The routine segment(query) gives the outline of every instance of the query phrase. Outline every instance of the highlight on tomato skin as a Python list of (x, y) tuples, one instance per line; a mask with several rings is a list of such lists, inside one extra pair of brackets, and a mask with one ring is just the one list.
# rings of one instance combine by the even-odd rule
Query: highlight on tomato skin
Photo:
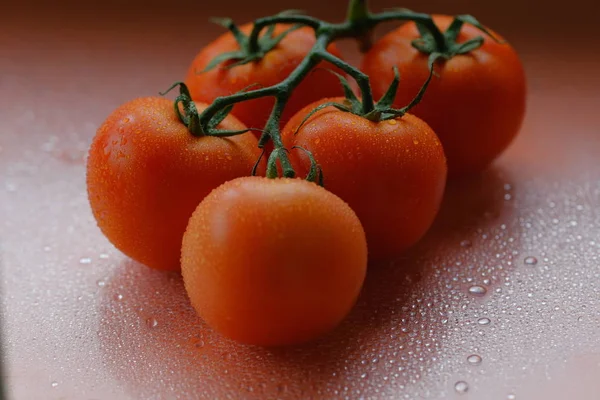
[[(93, 214), (100, 229), (112, 244), (129, 257), (152, 268), (164, 270), (179, 270), (181, 240), (189, 218), (198, 203), (213, 189), (226, 181), (250, 174), (253, 166), (260, 154), (254, 134), (248, 133), (227, 138), (203, 136), (199, 137), (193, 136), (175, 114), (173, 101), (157, 97), (135, 99), (117, 108), (99, 128), (89, 150), (86, 181), (89, 200)], [(229, 116), (220, 125), (221, 129), (242, 130), (247, 128), (233, 116)], [(196, 102), (199, 111), (207, 106)]]
[[(520, 130), (526, 109), (526, 79), (523, 66), (516, 51), (498, 35), (492, 31), (496, 41), (470, 24), (464, 24), (461, 29), (457, 39), (458, 44), (480, 36), (484, 39), (482, 46), (463, 55), (459, 54), (448, 60), (441, 60), (435, 63), (436, 75), (432, 80), (423, 99), (411, 112), (427, 122), (441, 139), (447, 156), (449, 175), (454, 176), (476, 173), (484, 169), (508, 147)], [(392, 68), (396, 65), (403, 79), (394, 106), (403, 106), (410, 100), (411, 94), (416, 92), (428, 75), (428, 55), (417, 50), (411, 43), (421, 36), (414, 23), (410, 22), (380, 38), (363, 57), (361, 68), (371, 79), (374, 97), (382, 96), (393, 77)], [(433, 15), (433, 21), (443, 31), (448, 28), (454, 17), (443, 15)]]
[[(447, 168), (443, 147), (433, 130), (422, 120), (410, 114), (398, 118), (377, 122), (331, 107), (324, 108), (312, 115), (302, 124), (308, 114), (321, 104), (330, 102), (343, 103), (344, 98), (322, 99), (306, 107), (294, 116), (283, 129), (282, 136), (286, 147), (299, 146), (310, 151), (323, 171), (325, 187), (348, 203), (356, 213), (366, 232), (370, 260), (381, 260), (393, 258), (416, 243), (428, 231), (440, 208), (446, 182)], [(292, 152), (290, 157), (299, 174), (306, 173), (310, 165), (310, 161), (303, 152)]]
[[(231, 33), (227, 32), (209, 44), (198, 53), (190, 65), (185, 82), (190, 89), (193, 100), (210, 103), (218, 97), (230, 95), (243, 90), (252, 85), (257, 85), (253, 88), (272, 86), (287, 78), (306, 56), (316, 41), (314, 33), (310, 28), (305, 27), (291, 32), (272, 50), (267, 53), (261, 60), (229, 68), (225, 67), (232, 62), (221, 64), (206, 72), (202, 72), (214, 58), (224, 53), (238, 50), (239, 46)], [(293, 91), (280, 120), (282, 127), (291, 116), (307, 104), (325, 97), (338, 96), (343, 93), (337, 78), (324, 69), (331, 69), (341, 73), (339, 69), (326, 62), (321, 62)], [(250, 128), (263, 128), (271, 112), (274, 102), (272, 96), (238, 103), (234, 107), (232, 113)], [(292, 27), (287, 24), (276, 24), (274, 35), (277, 35)], [(342, 57), (336, 46), (333, 44), (328, 47), (328, 51), (338, 57)], [(244, 34), (249, 34), (253, 24), (245, 24), (239, 28)], [(259, 136), (260, 132), (254, 131)]]
[(181, 260), (183, 280), (192, 304), (199, 314), (212, 328), (231, 339), (248, 344), (267, 346), (298, 344), (312, 340), (334, 329), (351, 310), (359, 294), (366, 274), (367, 250), (364, 231), (356, 215), (347, 204), (333, 194), (314, 183), (299, 179), (251, 177), (243, 177), (223, 184), (208, 195), (198, 206), (191, 217), (182, 243)]

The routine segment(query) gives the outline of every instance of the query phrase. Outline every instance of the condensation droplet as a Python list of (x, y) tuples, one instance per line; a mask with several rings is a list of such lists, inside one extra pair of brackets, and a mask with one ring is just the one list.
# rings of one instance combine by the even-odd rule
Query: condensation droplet
[(532, 256), (529, 256), (524, 259), (524, 263), (527, 265), (536, 265), (538, 262), (537, 258)]
[(105, 281), (101, 280), (99, 280), (96, 282), (97, 286), (102, 287), (104, 287), (106, 285)]
[(463, 240), (460, 242), (460, 246), (466, 248), (468, 248), (472, 246), (472, 242), (469, 240)]
[(321, 140), (322, 139), (318, 138), (314, 140), (315, 145), (316, 144), (319, 144)]
[(472, 285), (468, 290), (469, 294), (476, 296), (483, 296), (487, 293), (487, 289), (485, 287), (478, 285)]
[(396, 125), (397, 123), (398, 122), (394, 119), (390, 119), (389, 121), (388, 119), (388, 123), (391, 125)]
[(122, 294), (118, 294), (114, 297), (119, 301), (122, 300), (124, 296)]
[(474, 354), (467, 357), (467, 362), (472, 365), (477, 365), (481, 364), (482, 360), (481, 356)]
[(414, 145), (418, 145), (419, 143), (420, 142), (416, 139), (413, 139), (413, 143)]
[(469, 388), (468, 383), (464, 381), (459, 381), (455, 383), (454, 388), (457, 393), (462, 394), (467, 393)]
[(51, 383), (51, 387), (54, 388), (55, 388), (59, 385), (58, 382), (54, 381), (52, 382)]
[(492, 322), (491, 321), (490, 319), (486, 317), (482, 317), (477, 320), (477, 323), (480, 325), (488, 325)]
[(512, 195), (508, 193), (507, 192), (504, 196), (504, 200), (508, 201), (512, 199)]
[(109, 257), (109, 255), (105, 253), (103, 253), (99, 255), (99, 258), (102, 259), (108, 259)]
[(151, 317), (146, 319), (146, 324), (148, 327), (149, 328), (155, 328), (158, 326), (158, 322), (155, 318), (151, 318)]
[(91, 258), (87, 257), (82, 257), (84, 258), (80, 258), (79, 263), (82, 264), (90, 264), (92, 262)]
[(365, 371), (365, 373), (363, 373), (359, 376), (364, 379), (368, 377), (368, 375)]
[(508, 394), (507, 399), (508, 400), (516, 400), (516, 396), (513, 394)]

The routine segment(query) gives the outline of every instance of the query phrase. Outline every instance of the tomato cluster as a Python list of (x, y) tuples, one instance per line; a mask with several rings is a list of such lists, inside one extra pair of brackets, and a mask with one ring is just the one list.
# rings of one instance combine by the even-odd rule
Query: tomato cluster
[[(102, 232), (123, 253), (147, 266), (162, 270), (181, 270), (192, 305), (211, 327), (240, 342), (262, 345), (292, 344), (308, 341), (333, 329), (349, 313), (361, 290), (368, 262), (391, 259), (420, 240), (433, 222), (442, 201), (447, 175), (474, 173), (486, 167), (508, 145), (519, 129), (525, 106), (525, 80), (522, 66), (513, 48), (469, 17), (434, 16), (430, 26), (421, 14), (401, 14), (415, 19), (377, 41), (365, 54), (360, 71), (344, 62), (332, 41), (343, 36), (365, 37), (364, 26), (391, 18), (389, 14), (364, 14), (361, 24), (326, 25), (310, 18), (297, 18), (300, 25), (282, 23), (295, 17), (275, 19), (264, 32), (256, 28), (259, 22), (239, 28), (225, 20), (230, 31), (204, 48), (195, 58), (175, 102), (162, 97), (136, 99), (117, 108), (100, 127), (90, 149), (87, 168), (87, 188), (92, 211)], [(356, 79), (361, 92), (358, 97), (346, 82), (348, 74)], [(403, 78), (398, 90), (398, 70)], [(304, 179), (287, 177), (291, 172)]]

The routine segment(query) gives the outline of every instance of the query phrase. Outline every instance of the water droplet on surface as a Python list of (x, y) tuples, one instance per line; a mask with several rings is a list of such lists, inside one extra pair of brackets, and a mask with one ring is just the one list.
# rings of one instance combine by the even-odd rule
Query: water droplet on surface
[(420, 142), (416, 139), (413, 139), (413, 144), (418, 145), (419, 143)]
[(102, 259), (108, 259), (109, 257), (109, 255), (105, 253), (103, 253), (99, 255), (99, 258)]
[(538, 262), (537, 258), (532, 256), (529, 256), (524, 259), (524, 263), (527, 265), (536, 265)]
[(507, 399), (508, 400), (515, 400), (516, 398), (517, 397), (513, 394), (508, 394)]
[(460, 242), (460, 246), (466, 248), (468, 248), (472, 246), (472, 242), (469, 240), (464, 240)]
[(508, 193), (507, 192), (504, 196), (504, 200), (508, 201), (512, 199), (512, 195)]
[(480, 325), (488, 325), (492, 322), (491, 321), (490, 319), (486, 317), (482, 317), (477, 320), (477, 323)]
[(107, 284), (102, 280), (99, 280), (96, 282), (97, 286), (102, 287), (103, 287)]
[(322, 139), (318, 138), (314, 140), (315, 145), (316, 144), (319, 144), (321, 140)]
[(463, 381), (459, 381), (455, 383), (454, 388), (457, 393), (462, 394), (467, 393), (469, 388), (467, 382)]
[(115, 299), (119, 301), (123, 299), (124, 296), (122, 294), (118, 294), (114, 297), (117, 298)]
[(359, 376), (364, 379), (368, 377), (368, 374), (367, 373), (363, 373)]
[(51, 383), (51, 387), (54, 388), (56, 388), (58, 386), (58, 382), (54, 381)]
[(81, 264), (90, 264), (92, 262), (91, 258), (87, 257), (84, 257), (79, 260), (80, 265)]
[(472, 285), (468, 290), (469, 294), (473, 295), (474, 296), (483, 296), (487, 293), (487, 289), (485, 287), (478, 285)]
[(397, 123), (398, 122), (394, 119), (390, 119), (389, 121), (388, 119), (388, 123), (391, 125), (396, 125)]
[(477, 365), (481, 364), (482, 360), (482, 358), (478, 355), (474, 354), (467, 357), (467, 362), (472, 365)]
[(158, 326), (158, 322), (155, 318), (151, 318), (151, 317), (146, 319), (146, 323), (147, 327), (153, 329), (151, 328), (155, 328)]

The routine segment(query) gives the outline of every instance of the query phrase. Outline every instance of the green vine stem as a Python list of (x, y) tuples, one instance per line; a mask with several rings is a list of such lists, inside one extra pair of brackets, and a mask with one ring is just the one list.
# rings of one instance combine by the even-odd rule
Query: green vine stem
[[(269, 140), (273, 140), (274, 150), (267, 163), (268, 176), (276, 173), (278, 160), (284, 177), (294, 177), (295, 173), (281, 139), (280, 124), (281, 115), (292, 92), (307, 75), (322, 61), (327, 61), (346, 73), (356, 81), (360, 90), (360, 100), (356, 100), (358, 109), (353, 111), (372, 120), (379, 120), (390, 117), (390, 112), (384, 112), (381, 103), (376, 104), (373, 98), (369, 78), (366, 74), (328, 52), (327, 46), (338, 39), (353, 38), (359, 42), (361, 51), (366, 51), (370, 47), (372, 30), (379, 24), (388, 21), (414, 21), (421, 34), (421, 38), (414, 41), (413, 46), (423, 52), (430, 55), (430, 75), (411, 104), (401, 110), (401, 114), (419, 102), (433, 74), (433, 64), (440, 58), (448, 58), (474, 50), (483, 43), (483, 38), (476, 38), (466, 43), (457, 44), (456, 39), (463, 24), (467, 23), (475, 26), (487, 35), (492, 36), (475, 18), (467, 15), (458, 16), (448, 30), (442, 33), (429, 14), (418, 13), (405, 9), (398, 9), (375, 13), (370, 13), (366, 0), (349, 0), (346, 20), (341, 23), (331, 23), (291, 11), (255, 20), (253, 28), (247, 38), (237, 38), (245, 44), (239, 56), (242, 63), (257, 60), (256, 55), (261, 53), (261, 43), (263, 30), (268, 29), (270, 32), (275, 24), (291, 24), (310, 27), (315, 31), (316, 42), (303, 60), (288, 77), (276, 85), (242, 92), (216, 98), (190, 125), (200, 134), (226, 136), (223, 132), (216, 133), (214, 120), (221, 121), (236, 103), (264, 97), (275, 97), (275, 102), (272, 111), (259, 141), (259, 147), (263, 148)], [(227, 20), (223, 20), (229, 25), (234, 26)]]

